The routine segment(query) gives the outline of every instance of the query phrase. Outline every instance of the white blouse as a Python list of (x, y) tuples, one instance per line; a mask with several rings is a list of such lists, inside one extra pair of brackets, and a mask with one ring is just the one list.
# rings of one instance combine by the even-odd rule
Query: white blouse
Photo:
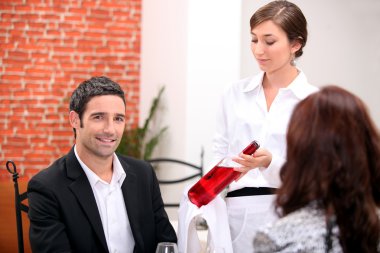
[(268, 112), (262, 83), (264, 72), (252, 77), (247, 78), (234, 83), (224, 92), (217, 116), (216, 133), (213, 140), (213, 150), (214, 164), (227, 156), (237, 156), (251, 141), (256, 140), (263, 147), (269, 150), (272, 154), (272, 161), (268, 168), (252, 169), (243, 177), (237, 182), (230, 183), (229, 191), (236, 190), (245, 187), (279, 187), (281, 182), (279, 176), (279, 171), (285, 161), (286, 155), (286, 133), (289, 120), (292, 112), (296, 104), (310, 94), (317, 91), (318, 88), (309, 84), (305, 75), (301, 70), (298, 75), (288, 87), (280, 89), (271, 106)]

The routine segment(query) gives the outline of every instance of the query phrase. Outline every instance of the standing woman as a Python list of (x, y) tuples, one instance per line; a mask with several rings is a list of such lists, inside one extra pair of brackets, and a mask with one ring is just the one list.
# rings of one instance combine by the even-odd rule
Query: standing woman
[[(280, 186), (279, 170), (285, 161), (286, 149), (286, 142), (285, 135), (289, 119), (294, 107), (298, 102), (317, 90), (317, 88), (309, 84), (303, 72), (295, 66), (295, 59), (301, 56), (307, 40), (307, 22), (301, 10), (291, 2), (285, 1), (273, 1), (257, 10), (251, 18), (250, 23), (252, 37), (251, 50), (261, 70), (258, 75), (241, 80), (233, 84), (225, 91), (217, 118), (217, 128), (213, 144), (214, 158), (220, 161), (223, 157), (240, 154), (234, 159), (243, 167), (235, 169), (242, 172), (243, 177), (230, 185), (226, 200), (234, 252), (253, 252), (252, 238), (259, 227), (275, 219), (272, 205), (274, 198), (273, 192)], [(259, 141), (261, 148), (252, 156), (239, 153), (253, 140)]]

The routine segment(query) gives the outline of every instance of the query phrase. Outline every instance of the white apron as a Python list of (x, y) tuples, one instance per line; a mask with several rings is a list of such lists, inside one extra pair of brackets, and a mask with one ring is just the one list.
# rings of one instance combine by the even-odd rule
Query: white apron
[(275, 199), (275, 195), (256, 195), (254, 196), (232, 197), (225, 198), (226, 202), (231, 236), (233, 249), (234, 253), (254, 252), (253, 245), (253, 239), (258, 228), (268, 223), (272, 222), (278, 218), (274, 211), (274, 207), (273, 203)]

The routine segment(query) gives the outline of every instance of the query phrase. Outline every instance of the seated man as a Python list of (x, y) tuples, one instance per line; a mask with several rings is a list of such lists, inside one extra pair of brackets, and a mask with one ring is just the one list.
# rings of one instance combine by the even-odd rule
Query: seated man
[(154, 252), (158, 242), (177, 242), (176, 235), (165, 211), (157, 179), (151, 165), (145, 162), (114, 153), (119, 144), (125, 127), (125, 118), (126, 106), (124, 93), (119, 85), (106, 77), (94, 77), (78, 85), (71, 97), (69, 119), (74, 131), (75, 144), (68, 154), (58, 159), (48, 168), (40, 172), (31, 179), (28, 186), (30, 229), (30, 241), (33, 252)]

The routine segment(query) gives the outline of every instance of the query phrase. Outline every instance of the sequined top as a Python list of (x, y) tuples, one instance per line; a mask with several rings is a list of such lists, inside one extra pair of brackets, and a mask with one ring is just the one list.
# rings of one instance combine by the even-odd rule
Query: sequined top
[[(273, 223), (258, 231), (254, 239), (254, 245), (255, 253), (277, 252), (286, 253), (304, 253), (308, 252), (319, 253), (326, 253), (326, 247), (325, 240), (327, 231), (326, 226), (324, 211), (316, 208), (315, 205), (310, 205), (289, 214)], [(331, 235), (332, 247), (329, 252), (332, 253), (339, 253), (343, 252), (338, 239), (339, 229), (337, 225), (334, 225)], [(380, 243), (379, 243), (377, 252), (380, 252)], [(378, 215), (380, 219), (380, 210), (377, 210)]]

